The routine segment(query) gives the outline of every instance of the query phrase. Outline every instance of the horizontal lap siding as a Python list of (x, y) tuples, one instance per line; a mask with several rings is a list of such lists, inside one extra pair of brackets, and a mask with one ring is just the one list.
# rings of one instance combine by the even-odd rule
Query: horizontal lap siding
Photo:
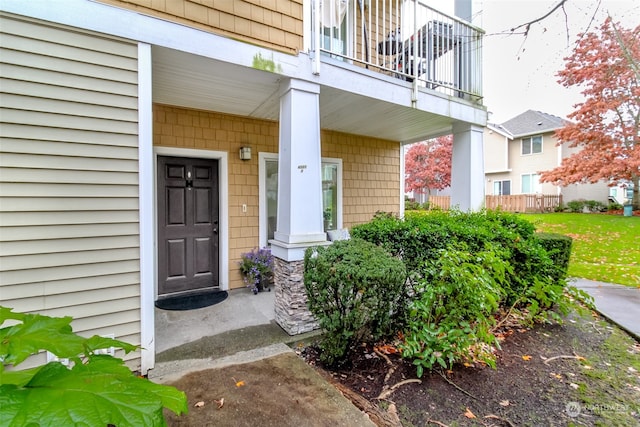
[[(138, 174), (137, 45), (121, 41), (2, 16), (0, 20), (0, 86), (1, 90), (0, 119), (0, 304), (20, 311), (41, 313), (54, 316), (72, 316), (74, 330), (84, 335), (110, 334), (140, 345), (140, 298)], [(138, 365), (139, 352), (125, 356), (131, 365)], [(31, 363), (44, 361), (41, 356)]]

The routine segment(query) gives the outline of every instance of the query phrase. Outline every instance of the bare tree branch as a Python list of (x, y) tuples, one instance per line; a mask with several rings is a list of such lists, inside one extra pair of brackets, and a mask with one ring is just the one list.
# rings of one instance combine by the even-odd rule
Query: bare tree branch
[(584, 35), (588, 33), (594, 21), (598, 11), (600, 8), (602, 0), (598, 0), (598, 2), (593, 14), (585, 30), (581, 33), (579, 38), (576, 41), (576, 45), (578, 44)]
[(567, 42), (567, 46), (569, 45), (570, 41), (570, 37), (568, 20), (568, 16), (566, 10), (563, 5), (562, 9), (565, 19), (565, 27)]
[[(511, 28), (510, 32), (514, 35), (518, 29), (524, 28), (524, 32), (521, 34), (524, 34), (525, 38), (527, 37), (532, 24), (539, 22), (543, 20), (555, 12), (558, 8), (562, 7), (564, 11), (564, 4), (569, 0), (560, 0), (551, 10), (544, 15), (531, 21), (521, 24), (515, 27)], [(565, 13), (566, 16), (566, 10)]]
[(636, 80), (640, 81), (640, 66), (637, 61), (633, 56), (626, 44), (620, 35), (619, 31), (610, 15), (608, 15), (611, 20), (613, 30), (616, 40), (620, 46), (621, 49), (626, 60), (636, 76)]

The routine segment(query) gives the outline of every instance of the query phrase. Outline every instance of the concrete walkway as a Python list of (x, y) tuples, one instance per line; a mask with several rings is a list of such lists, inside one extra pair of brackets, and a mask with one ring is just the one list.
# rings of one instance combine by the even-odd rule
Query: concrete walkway
[[(209, 397), (206, 408), (215, 408), (210, 399), (225, 396), (225, 410), (212, 410), (207, 419), (197, 418), (204, 410), (190, 409), (190, 413), (168, 425), (222, 425), (232, 427), (245, 427), (247, 418), (263, 426), (294, 427), (301, 426), (376, 427), (367, 416), (294, 352), (293, 348), (308, 345), (318, 331), (291, 337), (274, 322), (274, 292), (264, 292), (254, 295), (247, 289), (230, 290), (227, 299), (213, 306), (186, 311), (155, 310), (156, 346), (156, 367), (148, 372), (149, 379), (158, 383), (172, 384), (187, 393), (190, 408), (205, 396)], [(231, 378), (234, 374), (247, 386), (239, 388)], [(252, 399), (248, 397), (252, 392), (267, 398)]]
[(595, 281), (578, 278), (572, 279), (569, 283), (586, 292), (594, 298), (594, 303), (598, 312), (628, 332), (640, 341), (640, 288)]

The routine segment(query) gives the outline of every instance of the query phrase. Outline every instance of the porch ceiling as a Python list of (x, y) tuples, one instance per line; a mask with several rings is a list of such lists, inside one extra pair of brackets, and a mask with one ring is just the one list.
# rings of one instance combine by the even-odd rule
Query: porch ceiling
[[(200, 56), (155, 46), (152, 51), (153, 65), (153, 101), (158, 103), (276, 121), (279, 117), (279, 86), (282, 75), (223, 62)], [(403, 142), (411, 142), (451, 131), (452, 119), (394, 103), (326, 86), (320, 86), (320, 105), (321, 128)]]

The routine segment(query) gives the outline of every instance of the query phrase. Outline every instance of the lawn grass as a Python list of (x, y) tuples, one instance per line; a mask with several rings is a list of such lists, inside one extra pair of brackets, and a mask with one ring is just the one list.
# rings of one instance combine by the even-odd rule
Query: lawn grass
[(640, 216), (626, 217), (619, 215), (567, 213), (551, 213), (549, 214), (523, 214), (523, 216), (535, 224), (538, 231), (558, 233), (567, 235), (573, 238), (573, 245), (569, 268), (569, 276), (578, 277), (600, 281), (640, 287)]

